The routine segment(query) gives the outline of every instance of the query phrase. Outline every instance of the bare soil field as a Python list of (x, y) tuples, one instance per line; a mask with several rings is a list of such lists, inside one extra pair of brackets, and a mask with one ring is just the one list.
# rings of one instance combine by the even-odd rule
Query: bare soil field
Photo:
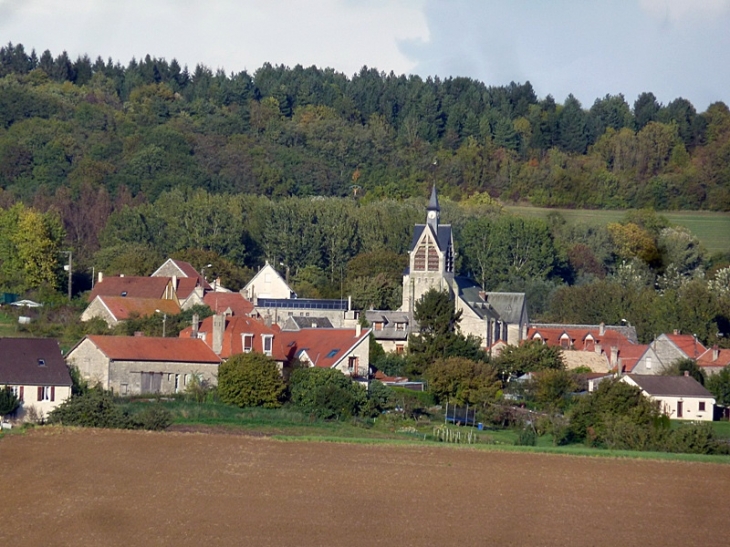
[(407, 446), (276, 441), (268, 438), (207, 433), (115, 431), (45, 428), (0, 439), (0, 545), (132, 546), (137, 545), (335, 546), (412, 545), (466, 546), (489, 545), (724, 546), (730, 544), (730, 465), (580, 457), (488, 451), (440, 446)]

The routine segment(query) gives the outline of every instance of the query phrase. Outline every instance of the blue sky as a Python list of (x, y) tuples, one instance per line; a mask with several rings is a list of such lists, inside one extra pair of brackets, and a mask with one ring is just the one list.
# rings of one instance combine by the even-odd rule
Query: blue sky
[(266, 1), (230, 0), (0, 0), (0, 41), (18, 43), (41, 52), (49, 48), (55, 56), (65, 49), (72, 58), (84, 53), (126, 63), (147, 53), (193, 67), (198, 63), (232, 72), (254, 71), (264, 63), (330, 67), (351, 76), (364, 65), (388, 72), (440, 76), (468, 76), (494, 86), (530, 80), (540, 98), (550, 94), (561, 103), (571, 92), (588, 108), (598, 96), (623, 93), (630, 105), (642, 91), (652, 91), (664, 104), (680, 96), (690, 100), (700, 112), (716, 101), (730, 102), (730, 0), (469, 0), (270, 0)]

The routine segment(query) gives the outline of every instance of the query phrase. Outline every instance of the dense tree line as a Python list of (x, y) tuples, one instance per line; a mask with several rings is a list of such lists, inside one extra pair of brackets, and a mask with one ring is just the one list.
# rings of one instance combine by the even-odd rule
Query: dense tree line
[(420, 195), (431, 181), (438, 180), (443, 192), (458, 200), (479, 191), (507, 200), (521, 200), (547, 206), (730, 210), (730, 113), (724, 103), (715, 103), (701, 114), (683, 97), (662, 106), (651, 92), (644, 92), (630, 105), (622, 95), (606, 95), (586, 109), (571, 95), (560, 105), (550, 95), (539, 100), (529, 82), (495, 87), (467, 78), (427, 78), (382, 73), (366, 67), (352, 77), (327, 69), (263, 65), (253, 73), (228, 74), (198, 65), (192, 72), (173, 61), (149, 57), (122, 64), (84, 56), (72, 61), (65, 52), (55, 57), (47, 50), (40, 57), (16, 44), (0, 48), (0, 186), (14, 199), (31, 200), (40, 193), (51, 197), (62, 187), (77, 197), (83, 184), (104, 188), (114, 199), (122, 192), (151, 201), (170, 188), (203, 189), (211, 193), (245, 193), (272, 196), (343, 196), (347, 194), (399, 198)]

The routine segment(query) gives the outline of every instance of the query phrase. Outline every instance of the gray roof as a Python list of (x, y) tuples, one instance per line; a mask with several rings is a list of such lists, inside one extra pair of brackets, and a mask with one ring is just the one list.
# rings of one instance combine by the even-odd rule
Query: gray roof
[[(451, 225), (444, 225), (438, 224), (438, 234), (436, 234), (437, 243), (441, 251), (444, 252), (448, 247), (451, 241), (452, 233)], [(424, 230), (428, 226), (424, 224), (416, 224), (415, 227), (412, 241), (408, 251), (413, 251)]]
[(365, 310), (366, 319), (371, 323), (375, 322), (394, 323), (408, 323), (409, 320), (408, 313), (400, 311), (380, 310)]
[(435, 210), (440, 211), (440, 208), (437, 195), (436, 186), (434, 183), (431, 194), (427, 208), (429, 210)]
[(325, 317), (313, 317), (289, 316), (281, 330), (299, 330), (305, 328), (333, 328), (331, 321)]
[(699, 397), (714, 398), (714, 396), (702, 385), (690, 376), (672, 376), (650, 375), (643, 375), (629, 374), (628, 377), (638, 384), (640, 388), (650, 395), (657, 396), (668, 396)]
[(57, 341), (52, 339), (18, 338), (0, 338), (0, 385), (72, 386), (71, 378)]
[(519, 324), (525, 304), (526, 298), (524, 293), (494, 292), (484, 291), (481, 286), (472, 280), (464, 277), (455, 277), (455, 282), (458, 289), (458, 295), (481, 317), (498, 315), (499, 319), (512, 324)]

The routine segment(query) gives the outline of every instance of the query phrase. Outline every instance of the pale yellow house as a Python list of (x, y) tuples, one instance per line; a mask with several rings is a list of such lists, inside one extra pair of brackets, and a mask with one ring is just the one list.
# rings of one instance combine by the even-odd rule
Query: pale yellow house
[(659, 402), (661, 412), (672, 419), (698, 421), (713, 421), (715, 398), (706, 388), (687, 374), (683, 376), (671, 376), (630, 374), (620, 377), (622, 381), (639, 388), (645, 396), (654, 401)]

